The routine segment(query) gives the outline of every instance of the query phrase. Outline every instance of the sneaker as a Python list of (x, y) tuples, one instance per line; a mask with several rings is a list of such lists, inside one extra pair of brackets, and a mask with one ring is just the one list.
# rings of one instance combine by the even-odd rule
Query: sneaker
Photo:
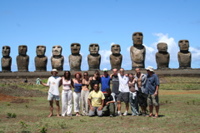
[(118, 116), (122, 116), (121, 112), (119, 110), (118, 112)]
[(127, 116), (127, 113), (129, 112), (125, 111), (123, 115), (126, 116)]
[(110, 117), (113, 117), (113, 115), (110, 115)]

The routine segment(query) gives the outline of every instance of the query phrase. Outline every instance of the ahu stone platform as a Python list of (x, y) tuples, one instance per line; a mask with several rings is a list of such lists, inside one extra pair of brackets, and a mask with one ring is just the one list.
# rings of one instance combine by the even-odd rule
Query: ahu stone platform
[[(0, 72), (0, 80), (7, 79), (23, 79), (27, 78), (28, 79), (33, 79), (40, 78), (42, 79), (47, 78), (52, 75), (50, 71), (46, 71), (44, 72)], [(155, 70), (155, 73), (158, 74), (159, 77), (170, 76), (179, 76), (196, 77), (200, 77), (200, 70), (199, 68), (197, 69), (166, 69), (160, 70), (162, 69)], [(134, 73), (134, 70), (126, 70), (125, 73)], [(59, 71), (58, 75), (61, 76), (63, 75), (64, 71)], [(95, 71), (88, 71), (89, 75), (92, 76), (94, 72)], [(74, 74), (78, 71), (71, 71), (72, 77), (74, 77)], [(141, 69), (141, 72), (146, 73), (146, 71), (145, 69)], [(108, 71), (110, 75), (112, 72), (112, 71)], [(103, 71), (100, 71), (101, 74), (103, 74)], [(81, 71), (82, 73), (86, 71)]]

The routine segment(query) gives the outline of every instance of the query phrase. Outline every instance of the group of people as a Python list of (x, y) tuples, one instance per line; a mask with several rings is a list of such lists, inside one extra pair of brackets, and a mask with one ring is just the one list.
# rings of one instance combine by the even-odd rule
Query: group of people
[[(122, 68), (118, 70), (116, 69), (112, 69), (112, 73), (109, 75), (107, 68), (103, 69), (103, 75), (100, 75), (100, 72), (98, 70), (94, 71), (94, 75), (90, 77), (87, 71), (82, 74), (79, 72), (75, 73), (73, 79), (70, 72), (71, 71), (65, 71), (62, 77), (57, 76), (58, 72), (55, 68), (51, 72), (52, 76), (49, 77), (47, 83), (39, 82), (43, 85), (49, 87), (48, 95), (48, 99), (50, 106), (50, 113), (48, 117), (53, 116), (53, 101), (57, 102), (56, 103), (57, 109), (57, 116), (60, 116), (60, 104), (59, 106), (60, 96), (59, 87), (62, 86), (62, 91), (61, 95), (62, 107), (61, 116), (72, 116), (72, 102), (73, 100), (74, 110), (77, 116), (85, 115), (92, 116), (98, 115), (99, 116), (114, 116), (118, 115), (120, 116), (124, 115), (124, 116), (128, 115), (129, 105), (130, 104), (132, 116), (138, 116), (140, 115), (157, 118), (159, 110), (158, 92), (159, 86), (159, 80), (158, 76), (154, 72), (154, 68), (150, 66), (146, 68), (147, 74), (141, 73), (140, 68), (135, 68), (135, 74), (131, 73), (126, 74), (124, 69)], [(125, 104), (125, 111), (122, 115), (121, 110), (122, 102), (126, 103)], [(149, 106), (149, 114), (147, 114), (147, 106)], [(153, 108), (155, 105), (155, 116), (153, 113)]]

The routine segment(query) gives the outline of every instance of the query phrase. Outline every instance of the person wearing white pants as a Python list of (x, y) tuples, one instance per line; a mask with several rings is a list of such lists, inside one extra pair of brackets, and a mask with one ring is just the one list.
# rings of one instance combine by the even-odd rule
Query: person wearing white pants
[(88, 101), (89, 89), (90, 80), (89, 79), (88, 72), (84, 72), (83, 74), (82, 87), (81, 95), (82, 107), (81, 105), (82, 109), (82, 115), (88, 115), (89, 111)]
[(71, 77), (71, 75), (70, 71), (65, 71), (64, 74), (63, 78), (62, 76), (61, 84), (63, 85), (62, 96), (62, 116), (64, 117), (65, 115), (70, 116), (72, 116), (72, 81), (70, 77)]
[(79, 92), (73, 92), (74, 108), (74, 112), (76, 113), (76, 116), (81, 116), (79, 115), (80, 109), (80, 105), (81, 97), (81, 93)]
[(73, 79), (74, 87), (73, 97), (74, 99), (74, 111), (76, 114), (76, 116), (80, 116), (80, 112), (79, 114), (80, 108), (81, 95), (82, 85), (82, 79), (81, 81), (82, 74), (78, 72), (79, 73), (75, 73), (74, 77), (76, 78)]
[(65, 116), (67, 113), (67, 116), (72, 116), (72, 90), (62, 90), (62, 116)]

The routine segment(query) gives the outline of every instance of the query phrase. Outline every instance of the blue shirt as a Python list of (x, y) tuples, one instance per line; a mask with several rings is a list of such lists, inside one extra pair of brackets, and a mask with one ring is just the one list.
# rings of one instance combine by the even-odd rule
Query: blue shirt
[(110, 76), (105, 76), (107, 77), (104, 76), (102, 77), (101, 78), (101, 90), (102, 92), (106, 92), (106, 89), (109, 88), (110, 88), (110, 80), (111, 80)]
[(81, 92), (82, 86), (82, 84), (75, 83), (74, 86), (74, 92)]
[(153, 95), (154, 94), (156, 90), (156, 86), (159, 86), (159, 80), (157, 75), (155, 74), (151, 75), (153, 76), (147, 75), (147, 79), (145, 89), (146, 87), (145, 92), (146, 94), (150, 94)]

